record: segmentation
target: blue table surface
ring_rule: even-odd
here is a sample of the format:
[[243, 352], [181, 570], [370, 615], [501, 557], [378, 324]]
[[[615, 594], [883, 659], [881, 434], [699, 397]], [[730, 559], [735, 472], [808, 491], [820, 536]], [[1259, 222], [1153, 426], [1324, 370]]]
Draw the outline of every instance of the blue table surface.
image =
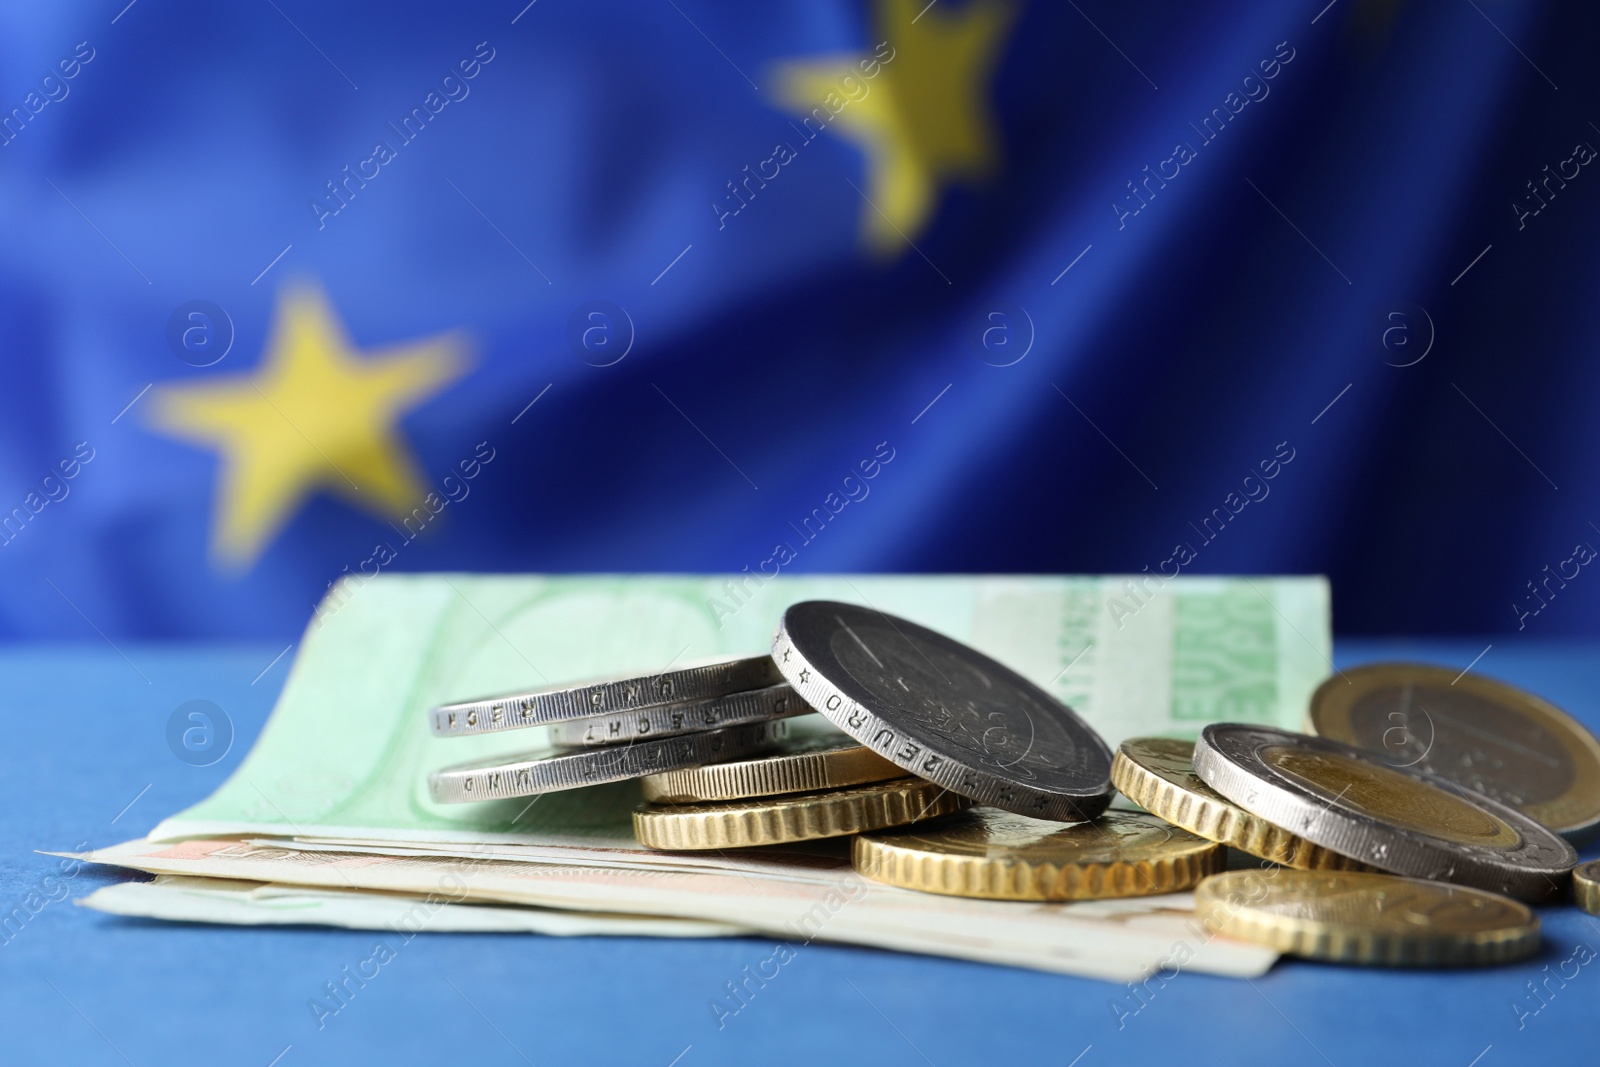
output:
[[[596, 1062], [685, 1067], [712, 1062], [1035, 1063], [1083, 1067], [1164, 1057], [1183, 1064], [1411, 1062], [1483, 1067], [1560, 1060], [1592, 1063], [1600, 1044], [1600, 962], [1574, 963], [1600, 950], [1600, 921], [1566, 905], [1543, 909], [1544, 945], [1537, 959], [1512, 966], [1454, 971], [1373, 970], [1285, 960], [1255, 982], [1183, 973], [1140, 1003], [1121, 985], [984, 965], [816, 943], [806, 946], [721, 1027], [709, 1004], [743, 969], [772, 955], [765, 939], [689, 940], [430, 934], [412, 940], [322, 1028], [308, 1003], [328, 981], [371, 955], [376, 933], [308, 928], [239, 928], [120, 919], [72, 906], [69, 900], [127, 875], [90, 866], [69, 880], [70, 899], [51, 902], [0, 934], [0, 1061], [9, 1064], [334, 1064], [390, 1062], [502, 1064]], [[0, 787], [0, 913], [11, 914], [59, 863], [32, 850], [101, 846], [136, 836], [211, 791], [236, 767], [265, 720], [291, 659], [270, 646], [100, 646], [14, 646], [0, 650], [9, 750]], [[1525, 685], [1600, 727], [1600, 659], [1589, 644], [1502, 642], [1489, 649], [1477, 669]], [[193, 698], [214, 701], [232, 717], [237, 736], [227, 757], [200, 769], [175, 759], [165, 735], [174, 708]], [[1351, 641], [1338, 643], [1338, 665], [1407, 657], [1464, 668], [1486, 642]]]

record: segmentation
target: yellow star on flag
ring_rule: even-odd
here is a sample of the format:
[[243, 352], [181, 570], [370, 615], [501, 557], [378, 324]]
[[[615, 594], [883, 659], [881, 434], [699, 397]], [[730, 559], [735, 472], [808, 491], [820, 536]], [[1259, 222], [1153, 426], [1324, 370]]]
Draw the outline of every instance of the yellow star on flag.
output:
[[427, 492], [416, 464], [397, 428], [398, 418], [460, 377], [467, 368], [464, 344], [457, 335], [442, 335], [361, 355], [354, 349], [321, 289], [310, 285], [293, 285], [281, 292], [265, 356], [255, 372], [201, 383], [163, 386], [154, 394], [148, 419], [163, 433], [218, 451], [222, 464], [211, 540], [214, 559], [233, 569], [247, 569], [315, 491], [327, 490], [383, 517], [407, 517]]
[[900, 253], [929, 223], [942, 186], [953, 181], [978, 183], [995, 169], [999, 153], [988, 101], [988, 84], [1014, 13], [1010, 5], [992, 0], [976, 0], [951, 13], [924, 0], [879, 0], [879, 33], [892, 52], [880, 51], [876, 77], [865, 76], [862, 55], [782, 63], [776, 73], [784, 103], [815, 123], [835, 127], [841, 135], [857, 143], [867, 156], [866, 204], [863, 208], [863, 240], [872, 250], [884, 256]]

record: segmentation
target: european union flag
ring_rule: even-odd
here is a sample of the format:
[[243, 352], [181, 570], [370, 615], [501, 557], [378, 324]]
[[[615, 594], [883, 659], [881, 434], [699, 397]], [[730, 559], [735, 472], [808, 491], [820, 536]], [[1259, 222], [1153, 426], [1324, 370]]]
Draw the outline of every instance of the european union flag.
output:
[[1000, 0], [813, 0], [759, 6], [707, 0], [340, 5], [118, 1], [24, 6], [0, 15], [0, 167], [8, 237], [0, 261], [9, 383], [0, 396], [0, 625], [8, 636], [292, 635], [340, 577], [423, 570], [953, 571], [1330, 572], [1341, 631], [1592, 631], [1600, 580], [1585, 577], [1599, 543], [1591, 338], [1597, 214], [1594, 40], [1600, 16], [1589, 4], [1261, 0], [1219, 8]]

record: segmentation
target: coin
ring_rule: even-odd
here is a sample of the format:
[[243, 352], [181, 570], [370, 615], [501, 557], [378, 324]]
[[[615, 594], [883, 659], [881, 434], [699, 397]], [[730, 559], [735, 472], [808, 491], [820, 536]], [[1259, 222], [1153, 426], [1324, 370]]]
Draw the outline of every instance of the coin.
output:
[[971, 801], [936, 784], [916, 778], [903, 778], [832, 791], [790, 795], [731, 802], [681, 805], [642, 805], [632, 814], [636, 840], [650, 848], [669, 850], [726, 849], [791, 842], [853, 834], [884, 827], [900, 825], [964, 809]]
[[1248, 811], [1321, 846], [1389, 872], [1465, 884], [1532, 901], [1548, 900], [1562, 893], [1577, 857], [1571, 845], [1524, 814], [1441, 778], [1410, 768], [1390, 767], [1370, 752], [1327, 739], [1244, 724], [1212, 724], [1204, 729], [1194, 751], [1194, 770], [1209, 786]]
[[1318, 846], [1244, 810], [1211, 789], [1192, 770], [1193, 742], [1146, 736], [1123, 741], [1114, 759], [1111, 774], [1113, 783], [1128, 798], [1169, 823], [1207, 839], [1225, 844], [1267, 860], [1298, 868], [1342, 870], [1367, 868], [1362, 863]]
[[1072, 710], [1020, 675], [979, 652], [920, 625], [871, 610], [836, 602], [808, 601], [787, 608], [774, 638], [773, 659], [802, 698], [852, 737], [909, 772], [985, 804], [1041, 818], [1075, 822], [1098, 815], [1110, 801], [1110, 750]]
[[789, 721], [781, 720], [739, 725], [697, 733], [639, 741], [626, 745], [570, 749], [546, 748], [521, 754], [497, 756], [447, 767], [429, 774], [431, 798], [444, 804], [510, 798], [642, 777], [652, 773], [751, 755], [788, 734]]
[[1591, 914], [1600, 915], [1600, 860], [1592, 860], [1575, 868], [1573, 874], [1574, 898], [1578, 907]]
[[621, 675], [438, 706], [429, 713], [434, 734], [448, 736], [469, 735], [548, 724], [691, 701], [708, 700], [740, 692], [773, 686], [785, 681], [768, 655], [749, 657], [724, 657], [696, 662], [651, 675]]
[[1196, 913], [1208, 930], [1269, 946], [1281, 952], [1325, 961], [1392, 966], [1430, 966], [1502, 963], [1531, 956], [1539, 947], [1539, 920], [1527, 906], [1502, 896], [1468, 887], [1374, 873], [1277, 869], [1232, 871], [1205, 879], [1195, 891]]
[[1354, 668], [1325, 681], [1313, 695], [1309, 713], [1314, 730], [1320, 735], [1382, 753], [1391, 765], [1411, 766], [1448, 779], [1519, 810], [1564, 836], [1575, 837], [1600, 825], [1600, 739], [1560, 708], [1515, 686], [1480, 675], [1417, 664], [1389, 663]]
[[776, 745], [774, 754], [748, 760], [721, 763], [646, 776], [640, 781], [644, 797], [650, 802], [683, 803], [721, 801], [832, 789], [906, 776], [904, 770], [846, 736], [835, 732], [829, 735], [790, 738]]
[[673, 736], [742, 723], [764, 721], [809, 713], [813, 710], [805, 705], [787, 684], [707, 700], [667, 705], [555, 723], [550, 726], [549, 738], [552, 743], [563, 746], [612, 745], [649, 737]]
[[1225, 867], [1225, 848], [1145, 813], [1110, 812], [1093, 821], [1064, 825], [991, 808], [976, 808], [927, 826], [861, 836], [852, 845], [855, 870], [876, 880], [904, 888], [955, 896], [1005, 900], [1063, 901], [1161, 894], [1184, 890]]

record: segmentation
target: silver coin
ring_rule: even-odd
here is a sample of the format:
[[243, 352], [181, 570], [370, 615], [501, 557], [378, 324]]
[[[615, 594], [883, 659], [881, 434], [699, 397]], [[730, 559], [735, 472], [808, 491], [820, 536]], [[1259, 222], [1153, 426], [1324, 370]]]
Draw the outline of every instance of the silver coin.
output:
[[752, 755], [788, 736], [789, 722], [781, 720], [741, 725], [673, 737], [656, 738], [625, 745], [570, 749], [547, 748], [520, 754], [498, 756], [448, 767], [429, 774], [430, 795], [438, 803], [456, 803], [512, 798], [625, 780]]
[[805, 701], [854, 738], [907, 771], [985, 804], [1042, 819], [1077, 822], [1097, 816], [1109, 802], [1111, 753], [1101, 738], [1071, 710], [1017, 673], [981, 653], [923, 626], [876, 611], [841, 603], [808, 600], [786, 609], [774, 639], [773, 657], [779, 669]]
[[1206, 726], [1194, 750], [1194, 771], [1212, 788], [1251, 813], [1327, 849], [1393, 873], [1474, 886], [1531, 901], [1548, 900], [1562, 894], [1578, 856], [1570, 844], [1523, 813], [1439, 777], [1412, 768], [1389, 766], [1371, 752], [1342, 743], [1261, 726], [1223, 723]]
[[707, 700], [669, 705], [557, 723], [551, 726], [549, 736], [553, 744], [565, 746], [615, 745], [652, 737], [674, 736], [744, 723], [765, 721], [806, 714], [812, 711], [787, 684]]
[[768, 656], [726, 657], [696, 662], [652, 675], [621, 675], [439, 706], [430, 712], [430, 721], [435, 735], [453, 736], [477, 734], [563, 722], [619, 712], [715, 698], [780, 684], [785, 680]]

